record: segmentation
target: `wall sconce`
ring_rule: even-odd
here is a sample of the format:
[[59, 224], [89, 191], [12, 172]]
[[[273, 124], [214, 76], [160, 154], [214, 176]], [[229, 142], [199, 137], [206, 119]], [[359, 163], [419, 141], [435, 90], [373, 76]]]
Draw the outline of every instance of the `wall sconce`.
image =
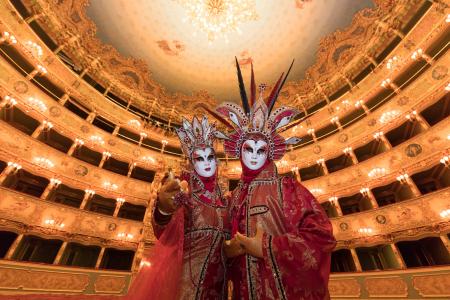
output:
[[10, 168], [11, 166], [13, 170], [17, 171], [23, 168], [22, 167], [20, 164], [12, 162], [8, 162], [7, 164]]
[[31, 41], [27, 41], [25, 44], [25, 45], [31, 53], [39, 57], [41, 57], [43, 54], [42, 47], [36, 43]]
[[390, 87], [391, 81], [390, 79], [386, 79], [382, 81], [381, 86], [384, 88], [388, 87], [389, 85]]
[[381, 138], [384, 134], [381, 130], [380, 132], [375, 133], [373, 136], [376, 140], [380, 140]]
[[450, 23], [450, 13], [449, 15], [448, 13], [445, 21], [446, 23]]
[[125, 198], [121, 197], [120, 197], [116, 199], [116, 201], [119, 205], [123, 205], [126, 201]]
[[318, 194], [323, 194], [323, 190], [320, 188], [312, 188], [310, 191], [311, 193], [315, 195]]
[[397, 56], [394, 56], [388, 60], [386, 66], [387, 69], [389, 70], [394, 69], [398, 62], [398, 60]]
[[44, 112], [47, 110], [47, 105], [46, 107], [45, 103], [38, 99], [31, 97], [30, 96], [27, 100], [27, 104], [32, 107], [39, 111]]
[[402, 184], [406, 184], [407, 182], [407, 178], [408, 180], [409, 176], [407, 173], [403, 173], [405, 174], [402, 174], [396, 177], [396, 179]]
[[168, 141], [163, 139], [161, 142], [165, 147], [168, 143]]
[[91, 196], [95, 194], [96, 192], [94, 190], [90, 189], [85, 189], [85, 193], [90, 195]]
[[101, 145], [104, 145], [105, 142], [104, 141], [102, 138], [102, 137], [94, 135], [95, 136], [91, 136], [90, 139], [93, 143]]
[[131, 119], [133, 120], [128, 121], [128, 125], [131, 127], [138, 129], [141, 127], [141, 123], [137, 120], [135, 119]]
[[419, 58], [421, 58], [423, 55], [423, 50], [420, 48], [418, 49], [412, 53], [411, 58], [411, 59], [416, 60]]
[[352, 151], [352, 147], [345, 147], [347, 148], [343, 149], [344, 154], [349, 155]]
[[141, 158], [144, 162], [149, 163], [155, 163], [155, 159], [153, 157], [149, 156], [145, 156]]
[[51, 178], [50, 181], [51, 184], [55, 186], [57, 186], [61, 184], [63, 182], [60, 180], [55, 178]]
[[47, 72], [46, 68], [41, 65], [37, 65], [37, 72], [42, 75], [43, 75], [47, 74]]
[[147, 136], [148, 135], [144, 132], [141, 132], [140, 135], [141, 138], [146, 138]]
[[84, 141], [81, 139], [77, 138], [76, 137], [74, 142], [78, 145], [80, 146], [83, 145], [84, 145]]
[[377, 168], [379, 167], [372, 169], [368, 174], [369, 177], [373, 178], [383, 176], [386, 174], [386, 169], [384, 168]]
[[5, 105], [8, 108], [15, 106], [17, 104], [17, 100], [7, 95], [5, 97], [4, 95]]
[[51, 122], [44, 120], [42, 123], [42, 124], [44, 128], [45, 129], [49, 129], [53, 128], [53, 124]]
[[367, 197], [369, 193], [370, 189], [369, 191], [369, 188], [365, 187], [363, 188], [362, 189], [361, 187], [360, 192], [362, 195]]
[[450, 91], [450, 84], [449, 82], [445, 88], [443, 88], [447, 91]]
[[65, 227], [65, 225], [66, 224], [62, 223], [57, 224], [59, 223], [57, 222], [53, 219], [45, 219], [44, 221], [44, 225], [48, 226], [46, 227], [51, 227], [59, 229], [61, 229]]
[[324, 158], [321, 158], [316, 161], [317, 164], [321, 165], [325, 162]]
[[16, 44], [17, 42], [17, 38], [16, 40], [15, 36], [10, 33], [6, 31], [2, 33], [0, 40], [0, 44], [4, 43], [9, 44]]
[[358, 108], [362, 106], [364, 102], [362, 101], [364, 100], [357, 100], [355, 103], [355, 107]]
[[309, 135], [313, 135], [315, 131], [315, 129], [313, 128], [311, 128], [307, 130], [307, 132]]
[[399, 113], [401, 112], [393, 110], [395, 111], [389, 111], [382, 114], [379, 120], [380, 122], [384, 124], [388, 123], [394, 119], [401, 114]]
[[117, 190], [118, 187], [117, 184], [114, 184], [108, 181], [107, 181], [103, 183], [103, 186], [105, 189], [114, 191]]
[[446, 210], [442, 210], [440, 213], [441, 218], [446, 218], [450, 217], [450, 209], [444, 209]]
[[46, 158], [42, 157], [35, 157], [34, 160], [39, 166], [46, 168], [52, 168], [54, 167], [54, 163], [50, 160]]
[[373, 229], [369, 227], [362, 227], [364, 228], [360, 228], [359, 227], [358, 232], [364, 234], [369, 234], [373, 233]]
[[328, 199], [330, 203], [331, 202], [333, 204], [334, 204], [338, 201], [338, 197], [337, 196], [333, 196]]
[[412, 121], [416, 119], [417, 115], [417, 111], [415, 110], [413, 111], [409, 114], [408, 114], [405, 116], [407, 120], [408, 119], [410, 121]]
[[105, 151], [101, 154], [106, 158], [110, 158], [111, 157], [111, 153], [107, 151]]
[[118, 233], [117, 236], [118, 238], [130, 240], [131, 238], [132, 240], [134, 236], [132, 234], [128, 233], [120, 232], [122, 233]]
[[441, 162], [445, 167], [449, 168], [450, 166], [450, 156], [448, 155], [443, 156], [440, 160], [440, 164]]
[[334, 116], [334, 117], [330, 119], [331, 123], [336, 124], [339, 122], [339, 117], [338, 116]]

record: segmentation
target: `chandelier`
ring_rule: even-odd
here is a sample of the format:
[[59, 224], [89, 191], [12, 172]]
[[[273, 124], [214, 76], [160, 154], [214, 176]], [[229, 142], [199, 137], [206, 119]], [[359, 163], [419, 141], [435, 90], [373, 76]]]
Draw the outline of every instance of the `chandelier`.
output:
[[228, 34], [236, 32], [241, 33], [239, 26], [246, 22], [257, 20], [258, 16], [256, 12], [256, 0], [175, 0], [183, 6], [187, 11], [187, 17], [195, 28], [206, 33], [208, 40], [211, 42], [219, 38], [223, 38], [228, 43]]

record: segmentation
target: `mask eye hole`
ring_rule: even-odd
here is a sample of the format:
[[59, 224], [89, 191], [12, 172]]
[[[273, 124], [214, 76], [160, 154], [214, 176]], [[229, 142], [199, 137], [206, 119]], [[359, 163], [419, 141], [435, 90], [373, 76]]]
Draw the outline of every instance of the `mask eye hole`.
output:
[[204, 160], [204, 158], [199, 156], [200, 157], [196, 157], [193, 159], [197, 162], [203, 162]]
[[267, 149], [258, 149], [257, 153], [258, 155], [262, 155], [265, 154], [266, 150]]
[[214, 155], [210, 154], [212, 155], [210, 155], [207, 157], [208, 161], [210, 161], [214, 160]]
[[246, 152], [253, 153], [253, 148], [246, 146], [244, 149]]

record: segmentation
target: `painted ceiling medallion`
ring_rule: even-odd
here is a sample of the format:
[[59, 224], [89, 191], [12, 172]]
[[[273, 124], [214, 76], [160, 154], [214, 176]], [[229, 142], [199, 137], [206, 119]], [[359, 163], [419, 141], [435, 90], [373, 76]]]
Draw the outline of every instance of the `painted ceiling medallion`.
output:
[[240, 26], [246, 22], [258, 20], [258, 15], [256, 12], [256, 0], [174, 0], [182, 5], [187, 10], [187, 19], [200, 31], [204, 32], [207, 36], [208, 40], [211, 42], [217, 39], [224, 39], [227, 43], [229, 34], [237, 33], [241, 34]]

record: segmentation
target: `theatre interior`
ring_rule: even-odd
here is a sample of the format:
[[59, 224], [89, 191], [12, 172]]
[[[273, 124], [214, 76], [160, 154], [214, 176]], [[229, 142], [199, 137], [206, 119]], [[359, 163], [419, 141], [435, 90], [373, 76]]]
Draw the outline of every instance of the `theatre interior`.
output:
[[[331, 299], [450, 299], [450, 54], [450, 0], [99, 0], [0, 0], [0, 295], [15, 297], [21, 294], [116, 296], [125, 295], [139, 270], [152, 264], [145, 256], [157, 242], [151, 224], [153, 206], [163, 179], [169, 171], [179, 174], [188, 162], [176, 133], [184, 118], [206, 115], [212, 123], [216, 119], [202, 107], [213, 110], [224, 101], [240, 103], [235, 64], [235, 57], [247, 83], [253, 65], [257, 84], [267, 84], [266, 97], [280, 74], [295, 60], [292, 70], [280, 93], [276, 106], [289, 105], [300, 111], [292, 127], [282, 135], [302, 138], [298, 144], [289, 146], [284, 157], [276, 163], [279, 173], [296, 179], [315, 196], [331, 221], [337, 243], [331, 255], [331, 273], [328, 286]], [[225, 154], [222, 142], [218, 142], [219, 181], [223, 191], [232, 191], [238, 184], [242, 170], [239, 160]]]

